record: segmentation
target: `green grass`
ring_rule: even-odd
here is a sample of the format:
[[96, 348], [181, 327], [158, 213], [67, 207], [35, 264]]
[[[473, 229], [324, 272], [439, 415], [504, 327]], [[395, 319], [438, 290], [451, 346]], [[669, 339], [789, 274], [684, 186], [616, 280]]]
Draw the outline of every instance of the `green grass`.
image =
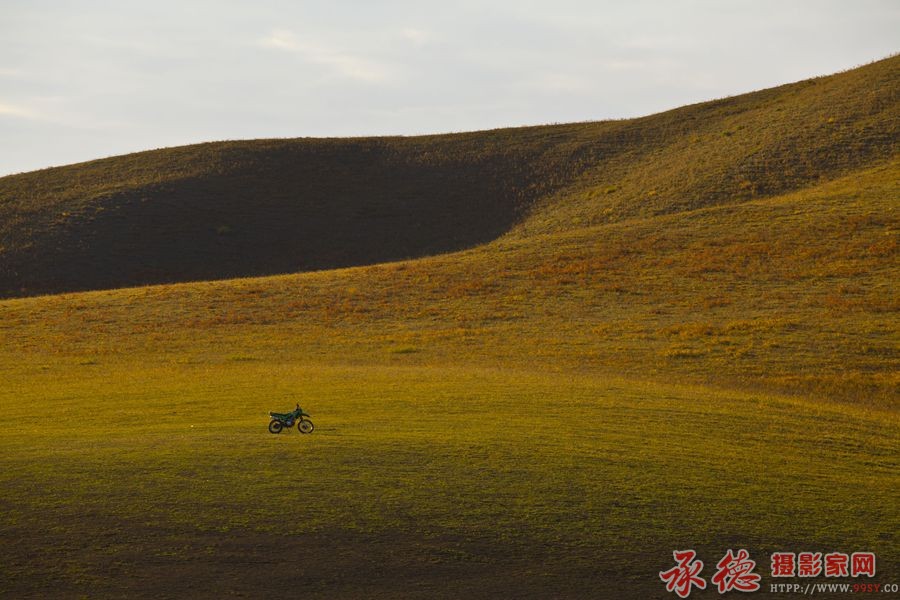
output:
[[[893, 499], [900, 481], [895, 453], [900, 434], [895, 413], [781, 398], [584, 376], [538, 374], [497, 369], [212, 363], [150, 368], [125, 358], [88, 366], [50, 365], [44, 370], [14, 370], [16, 384], [4, 390], [0, 432], [0, 481], [3, 487], [3, 590], [15, 597], [26, 591], [154, 596], [179, 590], [210, 597], [238, 592], [254, 596], [271, 587], [269, 564], [288, 570], [288, 578], [308, 580], [308, 595], [326, 597], [422, 597], [588, 595], [599, 586], [616, 588], [619, 598], [661, 594], [655, 573], [668, 565], [674, 547], [697, 547], [709, 564], [729, 547], [750, 547], [766, 576], [768, 552], [783, 549], [876, 550], [881, 581], [896, 575], [898, 517]], [[267, 410], [287, 409], [296, 399], [314, 417], [317, 432], [305, 437], [293, 430], [275, 437], [265, 432]], [[200, 570], [197, 584], [178, 582], [208, 562], [219, 576]]]

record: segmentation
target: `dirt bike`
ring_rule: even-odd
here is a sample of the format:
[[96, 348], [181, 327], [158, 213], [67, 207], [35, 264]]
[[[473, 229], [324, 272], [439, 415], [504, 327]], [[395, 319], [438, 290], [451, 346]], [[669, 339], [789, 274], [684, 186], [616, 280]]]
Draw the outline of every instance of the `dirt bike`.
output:
[[314, 428], [314, 424], [308, 418], [310, 415], [302, 410], [297, 403], [295, 410], [289, 413], [283, 413], [271, 412], [269, 413], [272, 418], [268, 426], [269, 433], [276, 434], [281, 432], [284, 427], [290, 428], [296, 423], [299, 432], [305, 434], [311, 433]]

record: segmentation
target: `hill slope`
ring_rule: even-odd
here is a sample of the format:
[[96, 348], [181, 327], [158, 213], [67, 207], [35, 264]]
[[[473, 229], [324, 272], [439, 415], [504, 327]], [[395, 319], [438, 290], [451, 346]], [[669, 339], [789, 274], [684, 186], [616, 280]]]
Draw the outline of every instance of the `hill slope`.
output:
[[411, 261], [303, 274], [0, 301], [0, 330], [11, 365], [31, 353], [38, 360], [101, 360], [110, 353], [143, 356], [148, 363], [188, 360], [191, 355], [215, 362], [242, 355], [265, 361], [338, 362], [356, 364], [468, 364], [580, 370], [813, 394], [818, 398], [894, 406], [900, 393], [897, 313], [900, 309], [900, 220], [895, 210], [900, 191], [900, 157], [810, 189], [772, 198], [524, 238], [510, 236], [468, 251]]
[[0, 297], [316, 270], [424, 256], [475, 246], [507, 234], [521, 237], [769, 197], [862, 169], [896, 154], [900, 116], [900, 56], [848, 72], [680, 109], [640, 119], [408, 138], [264, 140], [214, 143], [146, 152], [0, 178]]

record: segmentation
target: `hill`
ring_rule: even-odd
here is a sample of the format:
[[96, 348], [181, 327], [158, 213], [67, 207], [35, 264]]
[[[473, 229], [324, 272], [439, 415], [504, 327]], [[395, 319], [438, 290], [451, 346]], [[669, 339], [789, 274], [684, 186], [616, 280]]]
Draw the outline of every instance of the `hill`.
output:
[[0, 301], [0, 322], [10, 360], [20, 360], [23, 352], [93, 361], [109, 353], [143, 356], [152, 363], [197, 354], [207, 357], [250, 356], [263, 361], [293, 360], [308, 363], [325, 356], [354, 364], [463, 364], [580, 370], [751, 389], [810, 394], [822, 399], [893, 407], [900, 391], [897, 346], [898, 276], [900, 159], [896, 158], [844, 177], [781, 196], [545, 234], [511, 235], [466, 251], [415, 260], [302, 274], [61, 295]]
[[900, 57], [893, 57], [856, 70], [632, 120], [521, 128], [451, 135], [402, 138], [266, 140], [212, 143], [146, 152], [0, 178], [0, 296], [17, 296], [328, 269], [425, 256], [477, 246], [510, 232], [517, 236], [556, 232], [768, 197], [839, 177], [896, 154], [898, 140]]

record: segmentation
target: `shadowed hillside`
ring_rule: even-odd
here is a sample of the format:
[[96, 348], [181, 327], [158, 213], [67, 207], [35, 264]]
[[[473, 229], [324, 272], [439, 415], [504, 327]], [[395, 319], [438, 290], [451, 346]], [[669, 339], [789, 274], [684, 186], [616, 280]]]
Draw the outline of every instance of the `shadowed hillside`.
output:
[[892, 156], [896, 152], [900, 117], [900, 58], [894, 57], [849, 72], [679, 109], [641, 119], [406, 138], [264, 140], [214, 143], [146, 152], [0, 178], [0, 296], [13, 296], [315, 270], [425, 256], [475, 246], [510, 232], [515, 238], [768, 197], [832, 179]]
[[544, 148], [538, 143], [508, 149], [508, 132], [447, 138], [261, 141], [218, 143], [148, 152], [0, 179], [2, 248], [0, 291], [5, 294], [26, 294], [312, 270], [401, 259], [454, 250], [485, 242], [506, 231], [545, 184], [527, 166], [539, 161]]

